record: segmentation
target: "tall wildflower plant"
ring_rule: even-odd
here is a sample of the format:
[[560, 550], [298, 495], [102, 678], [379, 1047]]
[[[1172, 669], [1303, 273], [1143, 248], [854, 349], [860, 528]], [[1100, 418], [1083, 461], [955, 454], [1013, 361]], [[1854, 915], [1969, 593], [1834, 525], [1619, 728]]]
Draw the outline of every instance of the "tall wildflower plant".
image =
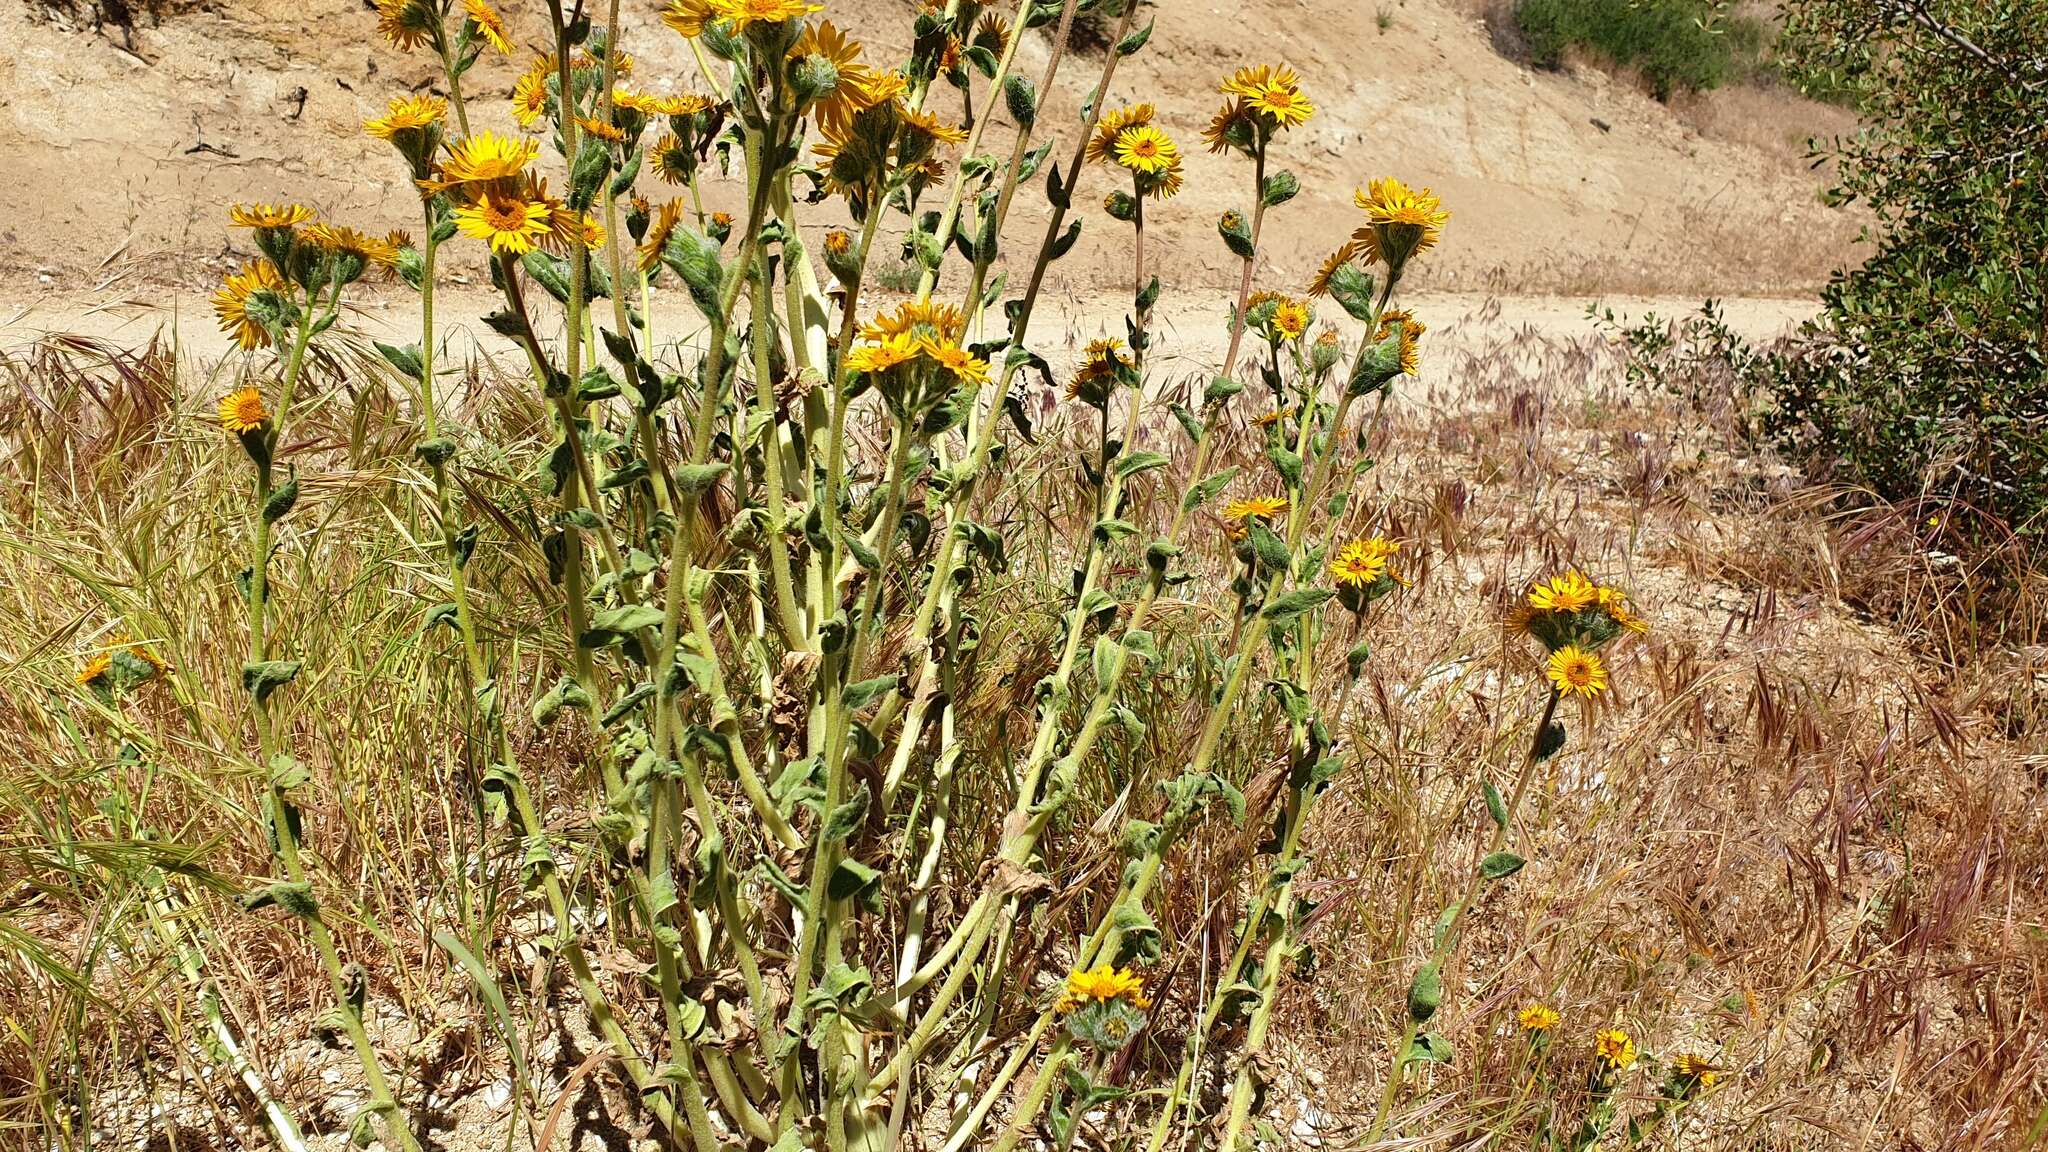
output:
[[[383, 38], [439, 62], [446, 95], [402, 95], [368, 125], [420, 193], [419, 237], [368, 238], [295, 206], [236, 208], [264, 258], [230, 277], [217, 302], [224, 326], [277, 370], [222, 402], [221, 421], [251, 460], [248, 691], [280, 874], [253, 899], [299, 916], [332, 984], [334, 1020], [360, 1056], [371, 1097], [355, 1135], [411, 1148], [414, 1128], [364, 1026], [365, 980], [327, 932], [291, 791], [309, 778], [276, 714], [311, 649], [273, 633], [267, 559], [300, 490], [284, 436], [312, 345], [332, 330], [346, 286], [386, 268], [419, 295], [420, 341], [379, 349], [416, 391], [418, 464], [432, 483], [444, 601], [422, 620], [466, 673], [480, 822], [518, 873], [609, 1063], [668, 1135], [696, 1149], [1002, 1149], [1117, 1127], [1155, 1152], [1198, 1130], [1234, 1148], [1254, 1131], [1276, 1002], [1303, 949], [1305, 837], [1318, 798], [1354, 759], [1337, 738], [1383, 604], [1406, 586], [1400, 539], [1348, 532], [1380, 511], [1355, 506], [1396, 381], [1417, 371], [1423, 324], [1390, 304], [1405, 271], [1437, 244], [1449, 216], [1431, 193], [1382, 177], [1356, 194], [1363, 222], [1299, 296], [1259, 286], [1261, 235], [1300, 187], [1283, 163], [1290, 135], [1317, 111], [1293, 70], [1264, 64], [1225, 76], [1205, 146], [1242, 164], [1243, 205], [1215, 223], [1239, 266], [1225, 355], [1198, 391], [1181, 397], [1150, 377], [1161, 283], [1151, 221], [1175, 210], [1185, 155], [1150, 103], [1113, 101], [1119, 68], [1152, 34], [1123, 6], [1078, 126], [1042, 122], [1072, 26], [1101, 0], [929, 3], [915, 17], [908, 59], [883, 63], [804, 0], [672, 0], [660, 17], [697, 63], [692, 92], [655, 96], [618, 40], [619, 10], [546, 4], [547, 24], [515, 29], [484, 0], [378, 0]], [[971, 707], [1011, 556], [998, 507], [1032, 381], [1055, 377], [1031, 341], [1048, 269], [1072, 249], [1096, 203], [1131, 257], [1123, 336], [1092, 343], [1065, 379], [1066, 427], [1093, 433], [1079, 463], [1088, 514], [1059, 557], [1073, 569], [1036, 682], [1017, 716]], [[565, 655], [536, 682], [480, 617], [472, 559], [513, 521], [473, 514], [463, 457], [485, 445], [451, 421], [436, 347], [436, 285], [449, 244], [485, 260], [500, 301], [485, 322], [522, 364], [552, 428], [534, 475], [542, 604]], [[1242, 908], [1220, 971], [1195, 989], [1176, 983], [1157, 913], [1205, 823], [1271, 825], [1227, 880]], [[1173, 690], [1155, 611], [1179, 588], [1220, 596], [1213, 669], [1184, 702], [1201, 721], [1185, 740], [1146, 741], [1134, 695]], [[1550, 652], [1550, 703], [1605, 687], [1597, 655], [1626, 608], [1601, 589], [1521, 622]], [[512, 86], [510, 122], [489, 125], [464, 84], [480, 57], [542, 45]], [[573, 728], [587, 769], [548, 796], [521, 754], [526, 731]], [[526, 1089], [515, 1005], [504, 1005], [475, 939], [434, 935], [492, 1002], [515, 1075]], [[910, 297], [879, 306], [866, 296], [871, 257], [899, 237], [916, 280]], [[1118, 846], [1096, 899], [1058, 891], [1100, 835]], [[1149, 759], [1158, 788], [1105, 805], [1111, 754]], [[1250, 463], [1220, 467], [1222, 430], [1253, 417], [1263, 445]], [[1019, 194], [1046, 198], [1043, 230], [1018, 239], [1007, 225]], [[689, 331], [657, 332], [654, 303], [673, 292], [693, 316]], [[1051, 50], [1035, 78], [1017, 68], [1021, 39], [1047, 29]], [[732, 170], [739, 211], [706, 212], [704, 185]], [[584, 907], [613, 908], [600, 966]], [[1247, 737], [1241, 720], [1265, 700], [1280, 727]], [[1220, 518], [1227, 547], [1209, 554], [1188, 546]], [[852, 226], [817, 229], [801, 213], [820, 203]], [[1437, 1001], [1419, 977], [1411, 1015], [1424, 1024]], [[618, 947], [645, 979], [620, 995]], [[1512, 872], [1499, 844], [1481, 872]], [[1285, 767], [1248, 792], [1255, 764]], [[1223, 1091], [1200, 1089], [1222, 1057]]]

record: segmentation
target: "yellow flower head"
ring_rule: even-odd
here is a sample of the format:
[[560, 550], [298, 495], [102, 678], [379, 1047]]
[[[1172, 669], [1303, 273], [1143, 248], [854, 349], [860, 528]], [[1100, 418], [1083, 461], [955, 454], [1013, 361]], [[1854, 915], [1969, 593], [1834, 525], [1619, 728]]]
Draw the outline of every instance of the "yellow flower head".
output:
[[261, 229], [273, 229], [294, 227], [314, 219], [314, 212], [309, 208], [296, 204], [281, 204], [257, 203], [248, 205], [236, 204], [230, 210], [231, 223], [237, 226]]
[[1354, 201], [1367, 215], [1369, 225], [1353, 233], [1353, 242], [1373, 260], [1404, 261], [1410, 256], [1429, 250], [1438, 242], [1442, 228], [1450, 216], [1429, 187], [1414, 192], [1398, 179], [1388, 177], [1371, 180], [1368, 190], [1355, 190]]
[[810, 113], [822, 133], [832, 137], [843, 137], [850, 129], [851, 122], [856, 115], [894, 96], [895, 86], [861, 60], [862, 45], [848, 36], [828, 19], [806, 27], [788, 55], [793, 59], [815, 56], [831, 61], [839, 79], [832, 91], [811, 105]]
[[710, 0], [709, 6], [717, 16], [729, 22], [731, 33], [735, 36], [744, 35], [753, 24], [781, 24], [802, 19], [811, 14], [822, 10], [823, 5], [808, 3], [803, 0]]
[[553, 214], [551, 206], [542, 200], [511, 193], [489, 192], [454, 210], [458, 229], [464, 234], [488, 242], [494, 254], [522, 255], [537, 246], [551, 231]]
[[591, 136], [613, 143], [624, 143], [627, 133], [617, 125], [590, 117], [577, 116], [577, 123], [582, 130]]
[[844, 229], [835, 228], [827, 232], [823, 240], [823, 248], [826, 255], [836, 259], [849, 256], [853, 248], [853, 239], [850, 233]]
[[1281, 301], [1276, 307], [1272, 321], [1273, 330], [1283, 338], [1290, 341], [1300, 340], [1305, 334], [1313, 318], [1308, 306], [1301, 301], [1288, 298]]
[[1157, 128], [1147, 124], [1126, 129], [1117, 136], [1114, 145], [1115, 160], [1121, 166], [1144, 175], [1157, 175], [1167, 171], [1178, 163], [1178, 147], [1166, 134]]
[[1210, 153], [1222, 153], [1236, 146], [1248, 146], [1251, 139], [1251, 113], [1245, 100], [1239, 96], [1224, 103], [1201, 134]]
[[1376, 536], [1346, 543], [1331, 561], [1329, 567], [1333, 580], [1341, 586], [1363, 589], [1374, 583], [1383, 575], [1390, 575], [1391, 560], [1401, 550], [1398, 543]]
[[662, 203], [638, 250], [638, 268], [642, 273], [652, 274], [659, 264], [661, 255], [680, 220], [682, 206], [675, 199]]
[[509, 54], [514, 50], [504, 21], [486, 0], [463, 0], [463, 8], [468, 19], [487, 43], [501, 54]]
[[927, 337], [918, 340], [918, 351], [953, 376], [957, 383], [977, 385], [988, 383], [988, 364], [956, 344], [935, 342]]
[[1341, 268], [1350, 263], [1362, 253], [1363, 246], [1354, 239], [1341, 246], [1326, 259], [1312, 279], [1308, 291], [1311, 297], [1321, 297], [1328, 294], [1332, 279]]
[[884, 338], [877, 342], [861, 344], [846, 356], [845, 366], [848, 371], [866, 374], [883, 373], [918, 358], [919, 342], [915, 336], [906, 333]]
[[695, 164], [695, 156], [675, 134], [669, 133], [664, 135], [654, 146], [651, 152], [655, 174], [664, 182], [673, 185], [679, 185], [687, 182]]
[[965, 316], [957, 306], [928, 301], [905, 302], [892, 312], [879, 313], [861, 330], [861, 336], [868, 340], [883, 340], [905, 334], [931, 339], [941, 343], [956, 343], [965, 328]]
[[1539, 1002], [1532, 1002], [1520, 1010], [1517, 1017], [1519, 1025], [1523, 1030], [1533, 1033], [1547, 1032], [1556, 1026], [1561, 1020], [1560, 1014], [1549, 1006]]
[[84, 662], [75, 676], [75, 682], [81, 686], [90, 686], [111, 671], [112, 657], [110, 653], [102, 651], [95, 653]]
[[1681, 1054], [1674, 1057], [1671, 1062], [1671, 1071], [1681, 1079], [1692, 1081], [1703, 1087], [1710, 1087], [1719, 1080], [1725, 1069], [1700, 1056], [1692, 1054]]
[[218, 413], [220, 423], [229, 432], [238, 435], [261, 430], [269, 423], [270, 415], [264, 405], [260, 392], [254, 386], [246, 386], [223, 397], [219, 404]]
[[1634, 1042], [1627, 1032], [1618, 1028], [1610, 1028], [1599, 1031], [1596, 1036], [1595, 1049], [1597, 1058], [1610, 1069], [1618, 1071], [1631, 1066], [1636, 1058], [1636, 1050]]
[[1602, 586], [1595, 589], [1595, 603], [1618, 625], [1628, 631], [1640, 634], [1648, 632], [1648, 623], [1632, 611], [1625, 593], [1615, 588]]
[[973, 32], [972, 43], [985, 48], [993, 55], [999, 58], [1007, 51], [1011, 31], [1007, 22], [993, 13], [986, 13], [981, 17]]
[[1576, 694], [1590, 699], [1605, 691], [1608, 685], [1606, 668], [1597, 654], [1585, 651], [1574, 645], [1566, 645], [1551, 654], [1546, 665], [1546, 675], [1559, 695]]
[[379, 35], [401, 51], [409, 51], [432, 40], [439, 30], [439, 18], [430, 6], [422, 0], [377, 0]]
[[411, 96], [391, 100], [386, 116], [365, 121], [364, 128], [367, 134], [382, 140], [393, 141], [402, 133], [423, 131], [440, 123], [445, 115], [447, 105], [445, 100], [430, 96]]
[[1222, 515], [1224, 520], [1232, 524], [1240, 524], [1253, 519], [1269, 522], [1288, 510], [1288, 501], [1283, 497], [1262, 496], [1230, 500], [1225, 506]]
[[919, 110], [902, 109], [899, 113], [899, 119], [904, 132], [928, 137], [935, 142], [953, 145], [965, 143], [968, 134], [964, 127], [939, 120], [936, 114]]
[[313, 225], [305, 231], [306, 239], [327, 253], [352, 255], [362, 260], [364, 264], [385, 269], [395, 268], [398, 254], [396, 246], [388, 239], [369, 236], [353, 228], [322, 223]]
[[1594, 602], [1598, 594], [1597, 588], [1578, 571], [1572, 570], [1533, 587], [1527, 595], [1528, 605], [1537, 611], [1578, 612]]
[[1149, 1009], [1150, 1003], [1144, 993], [1143, 980], [1128, 968], [1117, 968], [1104, 964], [1090, 970], [1076, 970], [1069, 975], [1063, 995], [1055, 1008], [1062, 1013], [1071, 1013], [1090, 1004], [1121, 1000], [1140, 1010]]
[[1132, 128], [1149, 125], [1156, 114], [1156, 108], [1151, 103], [1142, 103], [1104, 112], [1100, 115], [1085, 152], [1087, 162], [1105, 162], [1113, 158], [1116, 142], [1123, 132]]
[[540, 184], [529, 198], [546, 203], [549, 211], [548, 232], [541, 240], [542, 246], [561, 254], [567, 254], [579, 239], [584, 248], [593, 250], [604, 248], [607, 234], [601, 222], [592, 213], [576, 211], [545, 196], [545, 184]]
[[1382, 341], [1398, 330], [1400, 338], [1398, 347], [1402, 372], [1410, 376], [1419, 375], [1419, 338], [1426, 330], [1425, 326], [1414, 319], [1408, 311], [1397, 309], [1388, 309], [1382, 314], [1373, 338], [1375, 342]]
[[1220, 86], [1221, 92], [1241, 98], [1250, 110], [1260, 115], [1276, 128], [1284, 129], [1306, 123], [1315, 112], [1313, 104], [1300, 90], [1298, 77], [1291, 68], [1262, 65], [1254, 68], [1241, 68]]
[[275, 267], [267, 258], [245, 266], [239, 273], [230, 273], [212, 300], [222, 331], [235, 338], [241, 349], [248, 350], [268, 345], [272, 342], [269, 330], [250, 309], [250, 298], [258, 293], [269, 293], [280, 297], [287, 287]]
[[1067, 386], [1065, 395], [1070, 399], [1087, 397], [1090, 403], [1098, 403], [1106, 399], [1121, 372], [1132, 367], [1133, 362], [1125, 352], [1121, 341], [1114, 338], [1095, 339], [1087, 345], [1081, 360]]
[[436, 190], [468, 184], [485, 184], [508, 180], [520, 174], [539, 153], [538, 141], [505, 136], [486, 130], [458, 141], [450, 146], [448, 156], [440, 166], [441, 177]]
[[672, 0], [662, 12], [661, 21], [672, 30], [687, 38], [695, 38], [701, 35], [705, 25], [720, 16], [714, 0]]

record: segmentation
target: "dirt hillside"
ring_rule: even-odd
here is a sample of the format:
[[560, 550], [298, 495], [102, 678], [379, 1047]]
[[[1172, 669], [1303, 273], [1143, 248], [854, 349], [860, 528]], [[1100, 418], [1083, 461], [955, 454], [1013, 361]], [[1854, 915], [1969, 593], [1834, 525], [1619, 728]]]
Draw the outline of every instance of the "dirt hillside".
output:
[[[1429, 262], [1423, 286], [1453, 291], [1766, 295], [1807, 289], [1853, 254], [1857, 220], [1822, 206], [1800, 141], [1847, 127], [1842, 113], [1777, 93], [1727, 92], [1671, 109], [1595, 69], [1535, 73], [1498, 53], [1488, 22], [1459, 0], [1245, 0], [1157, 4], [1158, 27], [1149, 47], [1118, 71], [1113, 101], [1153, 100], [1189, 155], [1189, 188], [1158, 215], [1181, 282], [1221, 280], [1227, 258], [1212, 232], [1215, 214], [1245, 200], [1243, 164], [1203, 152], [1198, 133], [1216, 107], [1216, 78], [1237, 65], [1280, 60], [1298, 68], [1320, 111], [1282, 150], [1305, 191], [1285, 212], [1285, 235], [1272, 250], [1280, 278], [1303, 276], [1357, 219], [1351, 189], [1380, 173], [1435, 187], [1453, 213], [1457, 238]], [[374, 36], [375, 12], [364, 0], [165, 0], [121, 27], [78, 15], [83, 0], [30, 0], [0, 8], [0, 150], [10, 158], [10, 179], [0, 183], [0, 268], [37, 275], [43, 287], [81, 287], [125, 274], [147, 282], [212, 280], [230, 250], [223, 205], [238, 199], [297, 199], [364, 227], [407, 226], [417, 213], [394, 159], [359, 127], [393, 95], [429, 88], [433, 73], [424, 56], [400, 56]], [[622, 15], [640, 86], [659, 91], [700, 85], [684, 43], [659, 25], [654, 0], [634, 0]], [[886, 59], [907, 31], [910, 0], [836, 0], [828, 14], [869, 39], [870, 53]], [[1060, 270], [1083, 291], [1121, 279], [1125, 258], [1107, 242], [1089, 239]], [[502, 103], [521, 60], [490, 58], [471, 75], [485, 124], [510, 128]], [[1069, 126], [1096, 68], [1086, 59], [1064, 66], [1044, 124]], [[537, 0], [508, 0], [501, 6], [519, 39], [535, 44], [546, 17]], [[1043, 69], [1046, 40], [1035, 32], [1020, 56], [1027, 75]]]

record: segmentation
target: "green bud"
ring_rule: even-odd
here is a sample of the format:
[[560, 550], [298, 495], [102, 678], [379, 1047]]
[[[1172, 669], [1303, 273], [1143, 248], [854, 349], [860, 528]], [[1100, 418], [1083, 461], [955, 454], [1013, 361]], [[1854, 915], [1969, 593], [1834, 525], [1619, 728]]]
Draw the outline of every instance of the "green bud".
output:
[[1112, 191], [1104, 200], [1104, 211], [1117, 221], [1130, 222], [1135, 219], [1137, 208], [1135, 200], [1127, 193], [1120, 191]]
[[791, 85], [794, 94], [800, 104], [808, 105], [831, 95], [839, 86], [841, 76], [833, 60], [821, 55], [808, 55], [801, 59], [793, 71]]
[[1029, 128], [1034, 125], [1037, 108], [1037, 99], [1034, 85], [1026, 76], [1013, 74], [1006, 80], [1004, 88], [1006, 104], [1012, 118], [1020, 127]]
[[1291, 172], [1280, 171], [1267, 176], [1263, 183], [1261, 193], [1264, 204], [1270, 207], [1282, 204], [1293, 198], [1299, 191], [1300, 186], [1298, 180]]
[[1220, 217], [1218, 223], [1219, 232], [1230, 251], [1242, 259], [1252, 259], [1256, 250], [1249, 225], [1243, 214], [1235, 210], [1227, 210]]

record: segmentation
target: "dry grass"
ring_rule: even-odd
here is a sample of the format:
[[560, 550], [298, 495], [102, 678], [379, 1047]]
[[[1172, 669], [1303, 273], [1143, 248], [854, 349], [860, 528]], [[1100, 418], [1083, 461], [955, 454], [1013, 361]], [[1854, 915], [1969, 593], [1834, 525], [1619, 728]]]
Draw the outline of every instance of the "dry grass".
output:
[[[1423, 1072], [1402, 1097], [1388, 1147], [1521, 1147], [1578, 1122], [1594, 1029], [1620, 1023], [1643, 1049], [1622, 1115], [1645, 1114], [1672, 1055], [1704, 1054], [1731, 1071], [1652, 1141], [1685, 1148], [2018, 1148], [2038, 1134], [2045, 1070], [2043, 737], [2032, 656], [1973, 650], [1910, 536], [1843, 519], [1772, 460], [1746, 457], [1674, 402], [1628, 393], [1605, 346], [1524, 335], [1470, 349], [1394, 405], [1374, 469], [1349, 504], [1354, 525], [1390, 524], [1408, 543], [1417, 585], [1371, 624], [1376, 656], [1341, 722], [1364, 767], [1340, 781], [1310, 830], [1313, 963], [1288, 985], [1269, 1112], [1283, 1133], [1349, 1146], [1372, 1119], [1412, 969], [1485, 842], [1475, 779], [1507, 771], [1539, 708], [1528, 658], [1490, 624], [1535, 575], [1574, 564], [1630, 587], [1654, 629], [1621, 663], [1613, 706], [1579, 718], [1522, 816], [1527, 871], [1489, 890], [1446, 974], [1453, 1063]], [[291, 926], [233, 903], [269, 866], [238, 690], [237, 524], [245, 479], [202, 411], [224, 385], [159, 348], [132, 355], [60, 340], [11, 359], [0, 453], [0, 735], [17, 750], [0, 771], [0, 1118], [11, 1144], [82, 1147], [89, 1132], [164, 1148], [261, 1143], [251, 1094], [229, 1083], [196, 1025], [214, 990], [269, 1090], [338, 1144], [357, 1074], [314, 1034], [325, 981]], [[430, 487], [412, 462], [409, 405], [366, 360], [325, 364], [328, 393], [299, 427], [309, 488], [277, 562], [284, 631], [310, 659], [285, 717], [314, 774], [307, 822], [342, 951], [368, 970], [372, 1029], [442, 1147], [504, 1146], [507, 1119], [567, 1103], [556, 1130], [580, 1147], [623, 1140], [643, 1123], [601, 1073], [504, 843], [479, 833], [477, 771], [458, 659], [421, 618], [442, 599]], [[1090, 427], [1041, 429], [1041, 449], [1014, 443], [1008, 481], [979, 516], [1019, 529], [967, 692], [978, 733], [1025, 731], [1083, 507], [1070, 476]], [[514, 718], [553, 677], [560, 628], [536, 617], [546, 562], [521, 541], [538, 515], [524, 495], [543, 417], [522, 390], [479, 365], [459, 410], [473, 504], [487, 526], [474, 568], [484, 629], [521, 672], [502, 685]], [[1107, 747], [1080, 813], [1139, 805], [1188, 723], [1223, 636], [1220, 545], [1190, 565], [1213, 583], [1160, 604], [1161, 690], [1130, 701], [1146, 729]], [[1171, 1070], [1186, 1022], [1231, 936], [1245, 893], [1189, 887], [1163, 894], [1156, 1036], [1126, 1054]], [[1089, 922], [1114, 888], [1113, 818], [1087, 816], [1059, 832], [1058, 897], [1012, 948], [1015, 973], [1061, 972], [1072, 924]], [[1264, 699], [1244, 708], [1223, 755], [1255, 810], [1243, 829], [1213, 826], [1185, 847], [1187, 875], [1227, 877], [1264, 836], [1260, 785], [1287, 721]], [[451, 927], [530, 1011], [515, 1028], [544, 1098], [505, 1098], [506, 1048], [471, 986], [430, 938]], [[71, 684], [77, 661], [118, 625], [154, 646], [174, 671], [117, 712]], [[520, 724], [521, 755], [557, 829], [580, 836], [584, 737]], [[616, 1003], [652, 1012], [636, 963], [604, 949], [616, 912], [598, 899], [585, 927]], [[975, 860], [1008, 791], [961, 793], [962, 860]], [[1514, 1011], [1539, 998], [1564, 1015], [1547, 1057], [1532, 1063]], [[1250, 397], [1240, 400], [1233, 453], [1256, 456]], [[967, 749], [967, 763], [1008, 759], [995, 747]]]

